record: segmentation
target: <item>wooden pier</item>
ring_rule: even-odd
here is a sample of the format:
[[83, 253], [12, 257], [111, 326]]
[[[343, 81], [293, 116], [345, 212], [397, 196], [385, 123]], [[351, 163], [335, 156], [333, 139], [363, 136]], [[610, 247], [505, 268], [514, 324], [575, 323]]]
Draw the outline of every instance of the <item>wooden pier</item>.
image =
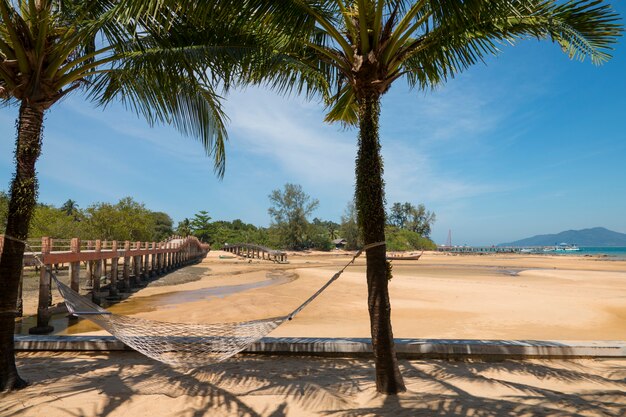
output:
[[278, 263], [287, 263], [287, 254], [281, 251], [275, 250], [262, 246], [250, 244], [227, 244], [221, 249], [227, 252], [232, 253], [245, 258], [269, 260]]
[[445, 246], [437, 247], [437, 251], [441, 252], [460, 253], [522, 253], [525, 248], [519, 247], [509, 247], [487, 246], [480, 247], [464, 246], [450, 246], [452, 247]]
[[[53, 311], [52, 305], [51, 282], [50, 272], [58, 269], [60, 265], [69, 264], [69, 285], [75, 292], [80, 292], [80, 279], [81, 263], [86, 266], [87, 277], [81, 289], [89, 292], [93, 301], [99, 304], [104, 300], [115, 301], [121, 299], [120, 293], [129, 293], [132, 289], [145, 286], [150, 278], [163, 275], [175, 269], [201, 261], [210, 250], [210, 246], [202, 243], [195, 237], [173, 237], [163, 242], [126, 242], [96, 240], [84, 241], [78, 238], [68, 239], [55, 239], [44, 237], [38, 242], [30, 241], [23, 258], [23, 266], [39, 269], [39, 295], [37, 315], [37, 326], [28, 331], [34, 334], [47, 334], [54, 329], [48, 324]], [[22, 286], [20, 282], [17, 310], [18, 316], [22, 316]], [[4, 245], [4, 237], [0, 234], [0, 253]]]

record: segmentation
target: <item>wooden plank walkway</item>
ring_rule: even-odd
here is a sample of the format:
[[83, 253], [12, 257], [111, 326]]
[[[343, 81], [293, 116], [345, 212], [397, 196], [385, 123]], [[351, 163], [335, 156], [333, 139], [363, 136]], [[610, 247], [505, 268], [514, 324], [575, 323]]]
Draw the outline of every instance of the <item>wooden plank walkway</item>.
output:
[[[149, 279], [165, 274], [175, 269], [201, 261], [210, 250], [210, 246], [201, 242], [195, 237], [181, 237], [175, 236], [163, 242], [124, 242], [97, 240], [83, 241], [79, 238], [63, 239], [41, 238], [41, 243], [30, 241], [23, 259], [23, 267], [34, 267], [39, 270], [39, 296], [37, 314], [37, 325], [29, 330], [32, 334], [47, 334], [54, 330], [48, 323], [53, 312], [51, 289], [51, 274], [61, 264], [69, 264], [69, 285], [75, 292], [80, 292], [80, 279], [81, 263], [86, 264], [87, 278], [83, 289], [88, 290], [93, 301], [100, 304], [105, 298], [110, 301], [120, 300], [120, 293], [129, 292], [134, 288], [143, 287]], [[22, 286], [20, 282], [17, 310], [18, 316], [22, 316]], [[4, 245], [4, 236], [0, 235], [0, 253]]]
[[[626, 358], [626, 341], [549, 341], [527, 340], [468, 340], [446, 339], [395, 339], [396, 349], [399, 357], [408, 358], [420, 358], [465, 359], [469, 358], [488, 359], [529, 359], [533, 358], [556, 359], [595, 358]], [[370, 355], [372, 351], [370, 338], [278, 338], [266, 337], [250, 345], [243, 353], [280, 355], [362, 356]], [[45, 336], [15, 335], [15, 349], [22, 351], [100, 351], [133, 350], [111, 336]]]
[[287, 253], [280, 251], [271, 249], [263, 246], [251, 244], [225, 244], [222, 250], [245, 258], [269, 260], [279, 263], [287, 263]]

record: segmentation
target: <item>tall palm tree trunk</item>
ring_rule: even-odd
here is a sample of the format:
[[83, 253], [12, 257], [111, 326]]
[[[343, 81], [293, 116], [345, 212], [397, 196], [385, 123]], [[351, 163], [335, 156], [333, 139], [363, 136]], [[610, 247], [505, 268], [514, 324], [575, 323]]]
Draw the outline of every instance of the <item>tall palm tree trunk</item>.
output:
[[[359, 99], [359, 146], [356, 164], [356, 202], [359, 225], [362, 231], [365, 245], [385, 241], [385, 220], [383, 166], [380, 150], [378, 123], [380, 112], [380, 95], [373, 94]], [[372, 340], [376, 369], [376, 382], [378, 393], [395, 394], [406, 390], [397, 362], [391, 324], [391, 310], [388, 289], [388, 281], [391, 277], [391, 267], [386, 258], [386, 245], [382, 245], [367, 250], [367, 268], [368, 306], [370, 318]]]
[[35, 208], [37, 184], [35, 166], [36, 161], [40, 154], [44, 113], [42, 108], [30, 105], [23, 101], [20, 109], [18, 123], [18, 134], [15, 154], [17, 169], [12, 183], [6, 230], [6, 235], [17, 239], [5, 238], [3, 250], [0, 259], [0, 391], [18, 389], [23, 387], [27, 384], [18, 374], [15, 363], [13, 336], [14, 332], [18, 289], [24, 251], [24, 244], [17, 240], [26, 240], [30, 221]]

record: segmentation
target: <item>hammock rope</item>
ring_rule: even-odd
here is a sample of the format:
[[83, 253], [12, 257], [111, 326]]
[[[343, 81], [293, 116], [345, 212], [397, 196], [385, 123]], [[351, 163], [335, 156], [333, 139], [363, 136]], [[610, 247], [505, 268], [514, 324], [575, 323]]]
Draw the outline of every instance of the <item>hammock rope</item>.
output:
[[[285, 316], [242, 322], [203, 324], [171, 323], [117, 315], [110, 312], [82, 296], [60, 281], [56, 275], [35, 255], [39, 264], [48, 271], [64, 300], [70, 314], [88, 319], [101, 327], [128, 346], [149, 357], [173, 366], [188, 368], [197, 368], [206, 366], [225, 360], [242, 351], [251, 344], [259, 340], [283, 323], [292, 319], [314, 300], [344, 272], [364, 251], [385, 244], [385, 242], [377, 242], [366, 246], [360, 250], [316, 292], [290, 313]], [[19, 240], [27, 246], [26, 242]]]

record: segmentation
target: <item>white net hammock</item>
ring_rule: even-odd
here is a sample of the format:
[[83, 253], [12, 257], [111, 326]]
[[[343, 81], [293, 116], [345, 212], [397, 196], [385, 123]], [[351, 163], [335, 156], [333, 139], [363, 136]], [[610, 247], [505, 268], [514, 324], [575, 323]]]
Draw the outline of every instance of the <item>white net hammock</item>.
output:
[[55, 274], [50, 273], [71, 314], [87, 319], [97, 324], [128, 346], [149, 357], [176, 367], [195, 368], [207, 366], [224, 360], [244, 350], [247, 346], [264, 337], [284, 322], [290, 320], [316, 298], [333, 282], [337, 279], [350, 264], [366, 249], [385, 244], [381, 242], [367, 246], [361, 250], [339, 271], [314, 294], [291, 313], [284, 316], [245, 322], [202, 324], [171, 323], [117, 315], [102, 308], [79, 294], [58, 280]]

